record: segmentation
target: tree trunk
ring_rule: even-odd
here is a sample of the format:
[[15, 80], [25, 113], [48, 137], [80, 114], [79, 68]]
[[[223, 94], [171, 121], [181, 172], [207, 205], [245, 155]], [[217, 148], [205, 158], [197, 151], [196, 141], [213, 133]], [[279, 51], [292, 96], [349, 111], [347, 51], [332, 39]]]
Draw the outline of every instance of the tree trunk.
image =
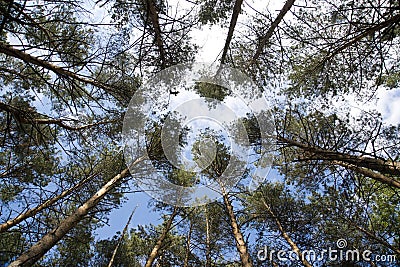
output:
[[388, 242], [380, 237], [377, 236], [373, 233], [358, 225], [357, 225], [353, 222], [351, 222], [351, 226], [352, 225], [357, 229], [365, 234], [372, 239], [385, 246], [393, 251], [399, 255], [400, 255], [400, 248], [397, 248], [392, 245]]
[[375, 172], [369, 169], [362, 167], [357, 166], [353, 164], [350, 164], [346, 162], [335, 160], [333, 160], [332, 163], [354, 171], [360, 174], [373, 179], [379, 182], [395, 187], [400, 188], [400, 182], [396, 180], [393, 178], [388, 177], [378, 172]]
[[119, 247], [120, 246], [127, 231], [131, 220], [138, 206], [136, 206], [132, 212], [126, 224], [115, 248], [113, 252], [112, 256], [108, 265], [108, 267], [112, 267], [115, 257]]
[[232, 232], [236, 241], [236, 245], [241, 261], [243, 267], [253, 267], [251, 260], [250, 254], [249, 254], [247, 246], [245, 242], [239, 226], [237, 223], [232, 204], [231, 203], [226, 193], [224, 191], [223, 196], [224, 201], [230, 221]]
[[159, 17], [155, 6], [153, 0], [142, 0], [147, 2], [146, 3], [150, 19], [151, 19], [152, 24], [155, 35], [155, 41], [160, 54], [161, 64], [163, 70], [166, 66], [166, 61], [164, 47], [163, 43], [161, 30], [159, 22]]
[[305, 267], [312, 267], [312, 266], [304, 257], [296, 243], [292, 240], [283, 228], [282, 223], [281, 225], [280, 221], [275, 215], [267, 203], [263, 200], [262, 201], [267, 210], [275, 221], [278, 228], [282, 236], [287, 242], [295, 253], [298, 255], [299, 259]]
[[[374, 233], [369, 230], [362, 227], [357, 224], [357, 222], [355, 222], [344, 216], [340, 215], [338, 216], [340, 217], [344, 220], [351, 226], [357, 229], [363, 233], [370, 238], [388, 248], [396, 253], [400, 255], [400, 248], [397, 248], [389, 243], [389, 242], [378, 236]], [[327, 207], [324, 209], [330, 213], [333, 213], [332, 209], [330, 207]]]
[[184, 262], [184, 267], [189, 267], [189, 259], [190, 253], [191, 239], [191, 235], [193, 226], [193, 222], [191, 220], [190, 222], [189, 231], [187, 235], [186, 246], [186, 250]]
[[228, 32], [223, 51], [221, 58], [221, 64], [224, 64], [225, 62], [229, 47], [230, 44], [233, 36], [234, 31], [237, 21], [239, 14], [241, 10], [241, 6], [243, 2], [243, 0], [236, 0], [233, 9], [233, 11]]
[[166, 225], [162, 233], [158, 239], [148, 258], [146, 262], [145, 267], [151, 267], [157, 257], [157, 256], [170, 229], [173, 221], [178, 212], [178, 208], [176, 207], [174, 207], [174, 209], [168, 220]]
[[206, 233], [206, 250], [205, 254], [206, 260], [206, 267], [211, 267], [211, 257], [210, 240], [210, 234], [209, 219], [207, 205], [206, 204], [205, 209]]
[[60, 76], [69, 77], [76, 80], [84, 83], [93, 85], [94, 86], [105, 90], [106, 91], [111, 92], [115, 91], [113, 88], [94, 79], [83, 76], [70, 71], [53, 64], [53, 63], [43, 60], [39, 58], [26, 53], [20, 50], [16, 49], [9, 45], [3, 44], [5, 43], [0, 43], [0, 52], [13, 57], [18, 58], [22, 60], [27, 63], [33, 64], [44, 68], [49, 70]]
[[24, 213], [19, 215], [15, 218], [8, 221], [0, 225], [0, 233], [4, 232], [26, 219], [36, 215], [36, 214], [44, 209], [49, 207], [54, 204], [59, 200], [65, 197], [82, 186], [95, 176], [98, 174], [94, 174], [84, 179], [74, 186], [64, 191], [60, 194], [48, 200], [32, 209], [31, 209]]
[[265, 35], [260, 38], [258, 47], [249, 65], [251, 65], [256, 62], [257, 58], [258, 59], [267, 43], [272, 36], [275, 30], [276, 29], [283, 18], [293, 5], [295, 1], [296, 0], [287, 0], [283, 7], [274, 21], [269, 28]]
[[[105, 195], [111, 190], [125, 177], [129, 174], [129, 169], [127, 168], [113, 178], [91, 197], [91, 198], [78, 208], [69, 216], [60, 223], [57, 227], [47, 234], [40, 240], [25, 252], [9, 265], [9, 267], [14, 267], [31, 266], [35, 263], [48, 251], [59, 241], [78, 223], [85, 217], [92, 208], [96, 206]], [[138, 163], [145, 158], [141, 157], [131, 164], [134, 165]]]
[[[0, 110], [5, 111], [12, 114], [16, 121], [23, 124], [40, 125], [57, 125], [67, 130], [76, 131], [87, 129], [96, 126], [109, 123], [115, 122], [118, 120], [105, 121], [101, 121], [89, 124], [78, 126], [71, 126], [65, 123], [67, 120], [63, 119], [51, 118], [46, 115], [38, 113], [34, 111], [21, 109], [11, 105], [4, 103], [0, 102]], [[46, 116], [48, 118], [42, 118]]]
[[376, 158], [360, 156], [357, 156], [340, 152], [327, 150], [307, 144], [305, 144], [292, 140], [278, 136], [277, 140], [289, 146], [298, 147], [308, 154], [304, 158], [304, 160], [326, 160], [354, 171], [378, 181], [395, 187], [400, 188], [400, 181], [398, 181], [383, 174], [393, 175], [400, 177], [400, 166], [399, 162], [386, 161]]

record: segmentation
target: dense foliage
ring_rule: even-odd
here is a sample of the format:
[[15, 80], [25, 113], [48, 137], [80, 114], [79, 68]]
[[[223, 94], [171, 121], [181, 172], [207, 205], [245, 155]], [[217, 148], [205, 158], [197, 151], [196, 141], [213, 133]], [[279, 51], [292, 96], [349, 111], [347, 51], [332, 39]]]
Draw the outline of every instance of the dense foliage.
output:
[[[400, 259], [400, 121], [387, 118], [398, 118], [399, 111], [384, 105], [385, 110], [375, 108], [379, 96], [400, 94], [400, 2], [396, 0], [366, 1], [334, 0], [288, 1], [267, 6], [266, 2], [199, 0], [175, 1], [158, 0], [40, 1], [0, 0], [0, 266], [193, 266], [399, 266]], [[276, 150], [262, 157], [274, 156], [274, 165], [266, 181], [253, 193], [246, 186], [248, 172], [244, 172], [242, 179], [229, 193], [224, 191], [225, 184], [218, 179], [230, 159], [227, 143], [217, 141], [216, 155], [201, 175], [220, 184], [223, 194], [220, 200], [204, 206], [181, 208], [152, 200], [148, 207], [158, 213], [162, 223], [145, 225], [118, 232], [111, 239], [95, 235], [95, 231], [106, 224], [112, 211], [122, 206], [134, 191], [140, 191], [132, 176], [146, 175], [146, 169], [130, 174], [125, 163], [121, 138], [123, 119], [131, 98], [146, 78], [159, 71], [179, 63], [194, 62], [201, 48], [194, 33], [218, 25], [227, 36], [217, 60], [240, 70], [252, 78], [273, 104]], [[163, 117], [146, 130], [146, 146], [154, 166], [160, 168], [171, 182], [186, 186], [196, 182], [190, 172], [181, 171], [166, 159], [160, 139]], [[320, 252], [329, 248], [338, 249], [338, 239], [348, 243], [343, 249], [359, 250], [360, 257], [322, 258], [311, 257], [308, 251]], [[199, 96], [221, 101], [230, 93], [220, 86], [198, 82], [195, 86]], [[243, 120], [255, 154], [259, 153], [261, 133], [254, 116]], [[279, 250], [296, 252], [297, 257], [283, 260], [276, 255]], [[192, 151], [196, 160], [204, 159], [198, 144], [194, 143]], [[186, 131], [182, 136], [182, 147], [189, 142]], [[361, 254], [367, 250], [371, 251], [367, 261]], [[100, 20], [96, 16], [103, 12], [105, 16]], [[263, 257], [272, 251], [273, 257]]]

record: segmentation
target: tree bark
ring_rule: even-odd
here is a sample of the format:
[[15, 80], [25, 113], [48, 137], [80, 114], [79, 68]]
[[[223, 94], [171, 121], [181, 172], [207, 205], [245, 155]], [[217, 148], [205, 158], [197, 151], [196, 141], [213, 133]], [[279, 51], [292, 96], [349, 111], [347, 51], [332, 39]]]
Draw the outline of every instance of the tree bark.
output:
[[159, 22], [159, 17], [155, 6], [153, 0], [142, 0], [146, 2], [147, 7], [150, 19], [151, 19], [152, 24], [155, 35], [155, 41], [160, 54], [161, 64], [162, 69], [166, 68], [166, 63], [165, 52], [163, 43], [161, 30]]
[[211, 257], [210, 240], [210, 234], [209, 219], [207, 205], [205, 207], [206, 232], [206, 250], [205, 254], [206, 260], [206, 267], [211, 267]]
[[241, 6], [243, 2], [243, 0], [236, 0], [234, 6], [232, 15], [228, 32], [226, 40], [221, 58], [221, 64], [224, 64], [225, 62], [229, 47], [230, 44], [233, 36], [234, 31], [237, 21], [239, 14], [241, 10]]
[[366, 168], [361, 167], [341, 161], [333, 160], [332, 162], [333, 164], [341, 166], [354, 171], [358, 173], [371, 178], [379, 182], [386, 184], [390, 186], [395, 187], [400, 189], [400, 182], [392, 178], [386, 176], [380, 173], [372, 171]]
[[251, 65], [257, 61], [267, 43], [283, 18], [293, 5], [295, 1], [296, 0], [287, 0], [283, 7], [276, 18], [271, 25], [265, 35], [261, 37], [259, 41], [259, 46], [258, 44], [257, 49], [249, 65]]
[[[378, 236], [372, 232], [360, 226], [355, 222], [350, 220], [349, 218], [343, 217], [341, 217], [345, 220], [352, 226], [358, 230], [363, 233], [370, 238], [388, 248], [393, 251], [399, 255], [400, 255], [400, 248], [397, 248], [392, 245], [388, 242], [382, 238]], [[332, 212], [332, 210], [330, 208], [326, 209], [330, 212]]]
[[59, 200], [67, 196], [82, 186], [95, 176], [98, 174], [94, 174], [84, 179], [74, 186], [64, 191], [60, 194], [48, 200], [32, 209], [31, 209], [24, 213], [19, 215], [13, 219], [9, 220], [6, 222], [0, 225], [0, 233], [7, 231], [7, 230], [23, 221], [24, 220], [33, 216], [44, 209], [49, 207], [54, 204]]
[[379, 237], [367, 230], [353, 223], [351, 224], [357, 229], [365, 234], [372, 239], [376, 241], [390, 249], [399, 255], [400, 255], [400, 248], [397, 248], [393, 246], [385, 240]]
[[[48, 251], [59, 241], [78, 223], [85, 217], [92, 208], [96, 206], [105, 195], [111, 190], [125, 177], [129, 174], [129, 169], [127, 168], [113, 178], [107, 183], [88, 200], [65, 219], [54, 229], [48, 233], [40, 240], [25, 252], [9, 265], [9, 267], [17, 267], [31, 266], [35, 263]], [[138, 163], [145, 158], [141, 157], [131, 164], [134, 165]]]
[[67, 130], [78, 131], [87, 129], [96, 126], [102, 125], [104, 124], [117, 122], [117, 120], [105, 121], [101, 121], [89, 124], [78, 126], [71, 126], [65, 123], [68, 119], [44, 118], [48, 116], [32, 110], [24, 110], [8, 104], [0, 102], [0, 110], [11, 113], [15, 120], [22, 124], [41, 125], [57, 125]]
[[0, 42], [0, 52], [5, 54], [22, 60], [27, 63], [33, 64], [44, 68], [49, 70], [60, 76], [68, 77], [84, 83], [93, 85], [94, 86], [106, 90], [104, 91], [112, 92], [113, 88], [94, 79], [83, 76], [70, 71], [51, 63], [26, 53], [20, 50], [16, 49], [9, 45]]
[[340, 46], [333, 51], [322, 60], [317, 66], [321, 66], [326, 62], [331, 59], [339, 53], [349, 47], [356, 44], [356, 43], [360, 41], [364, 38], [370, 35], [383, 29], [391, 26], [399, 22], [400, 20], [400, 14], [398, 14], [383, 22], [369, 28], [368, 28], [349, 40], [344, 44]]
[[276, 224], [282, 236], [290, 246], [294, 252], [298, 255], [299, 259], [305, 267], [312, 267], [312, 266], [304, 257], [296, 243], [291, 239], [284, 229], [280, 221], [275, 215], [267, 203], [263, 200], [262, 201], [267, 210], [275, 221]]
[[186, 249], [184, 263], [184, 267], [189, 267], [189, 258], [190, 254], [191, 238], [192, 230], [193, 226], [193, 222], [191, 220], [190, 222], [189, 231], [187, 235], [186, 245]]
[[171, 227], [173, 221], [178, 212], [178, 207], [174, 207], [174, 209], [168, 220], [166, 225], [158, 239], [149, 256], [146, 262], [145, 267], [151, 267], [156, 259], [158, 254]]
[[236, 241], [236, 245], [241, 261], [243, 267], [253, 267], [253, 266], [250, 255], [239, 226], [236, 220], [236, 217], [234, 213], [233, 207], [226, 193], [223, 193], [223, 197], [225, 205], [230, 221], [232, 232]]
[[325, 160], [330, 161], [334, 164], [339, 165], [357, 172], [371, 178], [394, 187], [400, 188], [400, 182], [383, 174], [395, 175], [394, 176], [400, 177], [400, 166], [399, 162], [385, 161], [377, 158], [358, 156], [340, 152], [328, 150], [313, 146], [308, 144], [304, 144], [293, 140], [278, 136], [277, 140], [289, 146], [293, 146], [301, 149], [308, 154], [302, 160]]

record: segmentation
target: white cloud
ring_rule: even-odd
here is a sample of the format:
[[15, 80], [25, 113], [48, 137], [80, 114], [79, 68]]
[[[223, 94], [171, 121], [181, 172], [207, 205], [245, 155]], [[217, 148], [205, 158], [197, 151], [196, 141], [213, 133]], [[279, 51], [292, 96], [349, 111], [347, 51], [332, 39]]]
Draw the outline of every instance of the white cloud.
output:
[[213, 62], [219, 58], [221, 52], [224, 46], [227, 32], [228, 29], [222, 28], [218, 25], [210, 26], [205, 26], [200, 29], [196, 29], [192, 30], [191, 35], [195, 43], [199, 46], [199, 50], [196, 56], [196, 61], [201, 62]]
[[378, 95], [377, 108], [380, 113], [381, 112], [384, 122], [388, 124], [392, 124], [395, 125], [400, 123], [400, 88], [395, 88], [397, 89], [389, 90], [382, 90], [378, 91]]

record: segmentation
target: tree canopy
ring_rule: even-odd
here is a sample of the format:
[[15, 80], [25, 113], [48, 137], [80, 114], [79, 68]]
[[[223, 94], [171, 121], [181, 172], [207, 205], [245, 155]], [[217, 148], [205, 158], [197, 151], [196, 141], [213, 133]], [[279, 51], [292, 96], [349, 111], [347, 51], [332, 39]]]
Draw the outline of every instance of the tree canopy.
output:
[[[323, 0], [273, 2], [232, 0], [114, 0], [82, 1], [0, 0], [0, 266], [207, 266], [398, 266], [400, 262], [400, 112], [396, 104], [400, 102], [400, 2], [396, 0], [369, 1]], [[238, 70], [253, 81], [258, 89], [240, 92], [249, 99], [260, 90], [270, 105], [267, 117], [255, 117], [237, 103], [241, 115], [236, 125], [243, 125], [250, 150], [249, 161], [245, 162], [231, 154], [235, 141], [210, 123], [193, 134], [192, 124], [181, 128], [167, 128], [180, 140], [173, 151], [176, 157], [182, 148], [202, 168], [201, 173], [179, 167], [165, 151], [163, 126], [169, 121], [173, 126], [184, 119], [155, 108], [143, 131], [142, 145], [147, 151], [148, 159], [139, 153], [132, 159], [126, 159], [122, 135], [125, 115], [129, 113], [131, 99], [153, 75], [178, 64], [195, 62], [201, 53], [207, 53], [197, 39], [208, 28], [225, 37], [217, 57], [210, 60]], [[138, 213], [120, 219], [127, 225], [111, 238], [95, 234], [107, 223], [113, 211], [123, 206], [131, 196], [142, 191], [137, 178], [149, 176], [147, 161], [169, 182], [186, 187], [214, 181], [221, 198], [205, 205], [185, 207], [153, 199], [147, 205], [159, 215], [160, 222], [130, 227]], [[222, 103], [239, 101], [228, 87], [198, 80], [191, 88], [192, 95], [205, 100], [210, 111]], [[167, 105], [183, 95], [182, 91], [169, 89], [165, 95], [155, 91], [137, 102], [137, 109], [149, 104], [156, 94]], [[253, 189], [249, 185], [253, 168], [266, 168], [264, 159], [273, 162], [269, 175]], [[235, 185], [221, 178], [232, 162], [246, 164], [241, 173], [233, 172]], [[269, 152], [263, 151], [262, 139], [274, 140]], [[263, 124], [273, 125], [273, 134], [263, 131]], [[327, 254], [330, 249], [338, 251], [334, 259]]]

